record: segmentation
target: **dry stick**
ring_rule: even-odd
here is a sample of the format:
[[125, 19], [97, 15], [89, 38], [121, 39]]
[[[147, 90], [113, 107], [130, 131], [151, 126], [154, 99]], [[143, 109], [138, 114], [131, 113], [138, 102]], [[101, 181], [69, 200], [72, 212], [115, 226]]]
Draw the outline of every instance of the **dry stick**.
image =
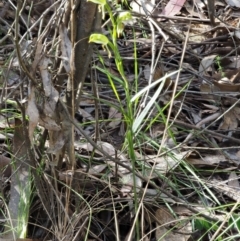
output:
[[209, 17], [212, 27], [216, 26], [215, 25], [215, 5], [214, 7], [215, 3], [215, 0], [208, 0], [208, 13]]
[[[75, 68], [76, 68], [74, 60], [75, 56], [75, 53], [76, 49], [74, 48], [76, 39], [76, 21], [77, 15], [74, 0], [71, 0], [71, 9], [72, 7], [71, 14], [71, 32], [72, 50], [70, 62], [71, 70], [70, 75], [68, 81], [68, 87], [70, 87], [69, 91], [71, 91], [70, 96], [70, 98], [67, 98], [67, 103], [69, 111], [69, 112], [74, 120], [75, 110], [75, 103], [74, 88]], [[72, 169], [74, 170], [76, 165], [74, 149], [74, 127], [73, 124], [70, 133], [70, 142], [68, 145], [69, 157]]]
[[[177, 90], [177, 88], [180, 76], [181, 71], [180, 70], [177, 74], [176, 80], [174, 86], [172, 94], [172, 100], [169, 107], [167, 119], [165, 124], [166, 128], [164, 130], [162, 141], [160, 147], [158, 151], [158, 155], [160, 155], [161, 150], [165, 141], [167, 132], [169, 127], [168, 126], [170, 118], [171, 113], [172, 111], [174, 100]], [[180, 62], [179, 69], [183, 68], [182, 67], [185, 54], [187, 46], [188, 39], [190, 30], [191, 23], [190, 21], [187, 34], [185, 40], [183, 48], [183, 50]]]
[[[216, 112], [218, 113], [215, 113], [203, 119], [195, 125], [197, 126], [195, 127], [199, 128], [206, 123], [211, 122], [209, 121], [216, 120], [220, 115], [221, 117], [221, 113], [220, 112]], [[190, 133], [185, 139], [183, 142], [184, 142], [184, 143], [188, 141], [192, 138], [193, 134], [194, 133]]]
[[233, 141], [239, 144], [240, 144], [240, 139], [239, 139], [232, 137], [227, 136], [223, 134], [217, 133], [217, 132], [205, 129], [201, 129], [201, 128], [194, 125], [188, 124], [184, 122], [177, 120], [169, 120], [174, 123], [175, 123], [175, 124], [183, 127], [197, 130], [201, 132], [205, 132], [212, 135], [213, 136], [224, 138], [225, 138], [229, 140]]
[[[203, 131], [209, 127], [218, 120], [222, 117], [224, 116], [236, 106], [240, 101], [240, 100], [237, 100], [234, 104], [223, 113], [222, 114], [219, 112], [213, 114], [205, 118], [196, 124], [196, 127], [200, 127], [204, 124], [211, 121], [212, 120], [214, 120], [214, 122], [213, 122], [206, 127]], [[188, 141], [193, 135], [191, 132], [184, 141], [184, 143]]]
[[[159, 18], [163, 19], [167, 19], [179, 21], [180, 20], [182, 22], [184, 20], [195, 22], [209, 23], [210, 22], [209, 19], [204, 19], [189, 17], [174, 16], [170, 16], [158, 14], [158, 15], [151, 14], [151, 18], [154, 19], [159, 19]], [[144, 14], [135, 12], [131, 14], [134, 16], [143, 17], [147, 16]]]
[[[164, 42], [166, 42], [168, 38], [162, 30], [154, 20], [149, 16], [148, 11], [145, 6], [145, 4], [143, 0], [141, 0], [141, 4], [144, 11], [147, 17], [148, 23], [150, 27], [152, 35], [152, 44], [151, 48], [152, 58], [151, 63], [150, 76], [148, 81], [148, 85], [150, 85], [151, 84], [153, 80], [153, 76], [157, 65], [157, 62], [155, 63], [156, 46], [155, 39], [155, 33], [154, 26], [155, 26], [163, 38], [164, 40]], [[147, 98], [149, 93], [149, 89], [148, 89], [145, 95], [145, 97], [143, 103], [141, 104], [142, 108], [144, 108], [146, 103]]]
[[30, 73], [27, 68], [23, 61], [21, 54], [19, 42], [18, 36], [19, 26], [19, 19], [20, 13], [23, 3], [23, 1], [18, 1], [16, 12], [15, 19], [16, 23], [15, 24], [15, 41], [16, 51], [19, 63], [19, 64], [25, 73], [34, 85], [37, 86], [37, 82], [36, 81]]
[[[148, 22], [151, 30], [152, 36], [152, 44], [151, 48], [152, 56], [151, 66], [149, 79], [148, 80], [148, 85], [151, 85], [152, 81], [153, 83], [153, 78], [155, 70], [154, 65], [155, 67], [155, 60], [154, 62], [155, 58], [156, 49], [155, 38], [155, 33], [153, 25], [149, 20]], [[149, 93], [150, 89], [148, 89], [145, 94], [144, 100], [143, 101], [140, 106], [142, 107], [141, 109], [140, 107], [139, 115], [141, 114], [143, 107], [144, 109], [146, 104], [146, 103]]]
[[[94, 142], [85, 132], [78, 124], [74, 119], [72, 119], [65, 105], [62, 101], [63, 100], [59, 99], [59, 102], [66, 114], [69, 120], [79, 131], [94, 148], [102, 153], [106, 158], [123, 167], [129, 171], [129, 172], [133, 173], [133, 169], [127, 165], [124, 164], [120, 161], [116, 159], [115, 159], [111, 156]], [[164, 189], [160, 187], [153, 182], [143, 176], [139, 173], [135, 173], [135, 175], [141, 179], [146, 182], [148, 182], [156, 188], [156, 189], [165, 194], [176, 202], [181, 204], [182, 205], [187, 208], [194, 213], [198, 214], [208, 220], [216, 222], [219, 222], [222, 221], [215, 217], [211, 217], [202, 213], [198, 213], [200, 212], [189, 205], [191, 204], [186, 203], [183, 199], [176, 197]]]
[[95, 114], [95, 118], [96, 122], [95, 127], [95, 141], [97, 141], [98, 140], [100, 135], [99, 128], [99, 110], [98, 106], [100, 97], [99, 94], [97, 86], [97, 78], [96, 67], [94, 70], [94, 77], [93, 74], [93, 69], [91, 72], [91, 80], [93, 92], [94, 98]]
[[[75, 111], [75, 100], [74, 89], [75, 67], [75, 60], [74, 62], [76, 47], [75, 49], [76, 39], [76, 31], [77, 7], [74, 0], [71, 0], [70, 3], [71, 11], [70, 18], [71, 32], [71, 36], [72, 50], [70, 60], [70, 72], [67, 85], [67, 91], [70, 91], [68, 92], [66, 100], [68, 108], [68, 112], [72, 119], [74, 119]], [[66, 147], [68, 152], [69, 160], [73, 174], [72, 176], [71, 174], [70, 182], [69, 186], [74, 188], [75, 190], [76, 184], [76, 180], [74, 183], [73, 180], [75, 174], [76, 164], [75, 156], [74, 143], [75, 140], [74, 135], [74, 125], [71, 125], [71, 129], [70, 127], [68, 131], [69, 139], [70, 140], [66, 143]], [[66, 200], [65, 209], [68, 210], [70, 202], [71, 191], [70, 187], [66, 192]], [[64, 227], [66, 227], [68, 222], [67, 218], [64, 218]], [[78, 199], [75, 195], [75, 201], [78, 202]], [[76, 207], [80, 205], [76, 203]]]

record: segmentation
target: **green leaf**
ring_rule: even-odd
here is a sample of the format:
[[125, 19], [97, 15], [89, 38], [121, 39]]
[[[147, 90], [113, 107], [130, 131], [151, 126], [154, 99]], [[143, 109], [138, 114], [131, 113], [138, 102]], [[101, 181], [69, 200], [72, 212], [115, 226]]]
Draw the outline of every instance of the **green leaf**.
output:
[[229, 222], [229, 226], [234, 225], [236, 229], [237, 228], [239, 231], [240, 229], [240, 216], [238, 214], [234, 214], [230, 217]]
[[130, 12], [120, 12], [117, 19], [117, 32], [118, 36], [123, 32], [124, 28], [124, 23], [125, 25], [127, 21], [132, 19], [132, 16]]
[[210, 222], [207, 220], [203, 218], [197, 217], [199, 218], [195, 219], [195, 227], [196, 229], [205, 231], [210, 230], [215, 230], [215, 232], [218, 228], [220, 226], [216, 223]]
[[155, 81], [149, 85], [144, 88], [140, 91], [134, 96], [132, 97], [131, 102], [135, 101], [138, 98], [148, 90], [153, 87], [155, 86], [169, 77], [172, 77], [170, 76], [174, 75], [180, 71], [181, 71], [181, 69], [176, 71], [175, 71], [171, 73], [167, 74], [159, 79]]
[[106, 4], [106, 0], [87, 0], [87, 2], [94, 2], [92, 3], [98, 4], [104, 6]]
[[105, 46], [109, 43], [109, 41], [107, 37], [105, 35], [101, 34], [91, 34], [90, 39], [89, 37], [89, 42], [92, 42], [97, 44], [101, 44]]
[[208, 221], [204, 219], [200, 218], [199, 218], [195, 220], [195, 228], [198, 230], [207, 230], [211, 228], [212, 224]]
[[124, 12], [120, 12], [118, 16], [118, 21], [122, 21], [121, 22], [127, 21], [132, 19], [132, 16], [130, 12], [126, 11]]
[[132, 129], [133, 133], [135, 133], [140, 130], [139, 128], [141, 124], [143, 121], [143, 120], [149, 112], [152, 107], [153, 106], [155, 101], [158, 97], [164, 85], [165, 81], [166, 80], [162, 81], [162, 82], [157, 90], [151, 99], [143, 110], [138, 117], [136, 117], [133, 123], [133, 125]]

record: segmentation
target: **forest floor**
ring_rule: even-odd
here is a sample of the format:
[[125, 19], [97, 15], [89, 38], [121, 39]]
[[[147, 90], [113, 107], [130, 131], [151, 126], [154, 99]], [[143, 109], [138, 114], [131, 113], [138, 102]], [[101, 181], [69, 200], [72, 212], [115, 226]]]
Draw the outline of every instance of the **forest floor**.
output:
[[[240, 240], [240, 185], [239, 181], [240, 145], [240, 58], [239, 54], [240, 30], [240, 5], [238, 0], [216, 0], [214, 11], [209, 14], [207, 2], [196, 0], [175, 0], [118, 2], [114, 1], [108, 2], [95, 0], [81, 5], [81, 1], [60, 0], [56, 1], [8, 1], [0, 0], [0, 85], [0, 145], [1, 191], [0, 204], [1, 240], [44, 240], [161, 241], [191, 241]], [[101, 14], [101, 27], [85, 39], [89, 50], [82, 48], [82, 56], [76, 55], [75, 51], [83, 39], [73, 42], [74, 29], [73, 18], [81, 19], [80, 7], [95, 19]], [[80, 83], [74, 82], [79, 69], [78, 62], [87, 63]], [[83, 25], [87, 28], [89, 23], [85, 21]], [[94, 6], [95, 15], [90, 14]]]

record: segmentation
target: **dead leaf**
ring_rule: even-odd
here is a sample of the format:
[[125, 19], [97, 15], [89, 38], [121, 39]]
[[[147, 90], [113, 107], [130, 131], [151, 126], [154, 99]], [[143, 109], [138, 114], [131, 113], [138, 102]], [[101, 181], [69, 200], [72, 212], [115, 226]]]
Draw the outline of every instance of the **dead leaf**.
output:
[[96, 121], [95, 120], [91, 114], [87, 111], [82, 108], [78, 108], [79, 112], [84, 119], [84, 121], [86, 120], [90, 121], [88, 120], [92, 121]]
[[[221, 91], [220, 90], [217, 86], [213, 84], [211, 85], [207, 83], [204, 80], [203, 82], [200, 86], [200, 91], [205, 93], [201, 95], [203, 96], [202, 97], [206, 100], [217, 102], [219, 102], [221, 98], [219, 95], [214, 95], [211, 93], [217, 92]], [[206, 95], [206, 92], [210, 94]]]
[[11, 159], [5, 156], [1, 155], [0, 156], [0, 174], [1, 176], [4, 175], [4, 177], [10, 177], [11, 175], [11, 169], [10, 162], [11, 164]]
[[[61, 128], [59, 124], [57, 124], [58, 120], [57, 119], [56, 110], [56, 106], [58, 102], [59, 98], [59, 94], [57, 90], [53, 87], [52, 80], [52, 79], [48, 70], [48, 66], [51, 62], [49, 58], [43, 57], [39, 63], [39, 69], [41, 74], [45, 96], [41, 96], [39, 97], [42, 98], [42, 106], [38, 107], [42, 109], [41, 110], [39, 119], [39, 123], [44, 127], [50, 131], [57, 131], [61, 130]], [[43, 93], [40, 93], [40, 95], [43, 95]]]
[[237, 7], [240, 8], [240, 1], [238, 0], [225, 0], [227, 4], [233, 7]]
[[[230, 56], [226, 58], [226, 62], [228, 62], [224, 65], [224, 69], [235, 69], [235, 68], [239, 69], [240, 67], [240, 56]], [[236, 30], [234, 31], [238, 31], [240, 30]]]
[[194, 113], [193, 111], [190, 113], [193, 118], [193, 120], [194, 124], [195, 124], [199, 123], [202, 119], [200, 115], [200, 113]]
[[209, 187], [214, 188], [218, 192], [224, 194], [232, 199], [239, 202], [240, 198], [239, 192], [236, 192], [236, 189], [226, 184], [226, 181], [221, 181], [214, 179], [209, 181], [208, 182], [207, 180], [205, 184]]
[[232, 171], [229, 176], [228, 181], [228, 186], [234, 188], [238, 190], [240, 189], [239, 180], [238, 182], [239, 178], [236, 174], [236, 172]]
[[57, 90], [53, 87], [52, 81], [51, 81], [52, 79], [50, 75], [48, 70], [48, 66], [51, 62], [49, 58], [43, 57], [39, 64], [39, 67], [42, 79], [45, 95], [46, 96], [48, 100], [45, 104], [44, 109], [45, 114], [50, 117], [53, 117], [55, 114], [55, 109], [59, 98], [59, 94]]
[[[206, 19], [206, 16], [202, 13], [203, 12], [198, 10], [200, 9], [202, 10], [205, 5], [204, 4], [204, 3], [199, 0], [196, 0], [193, 2], [190, 1], [185, 3], [185, 7], [189, 14], [193, 17], [197, 17], [201, 19]], [[194, 7], [195, 5], [198, 9], [196, 12]]]
[[[158, 65], [155, 69], [154, 73], [153, 74], [153, 82], [158, 81], [159, 79], [164, 77], [165, 73], [165, 71], [159, 66]], [[144, 71], [143, 71], [145, 79], [148, 80], [149, 80], [151, 74], [151, 70], [150, 65], [146, 65], [144, 68]], [[165, 80], [164, 86], [163, 88], [165, 91], [167, 87], [169, 89], [172, 85], [172, 79], [169, 77], [168, 76]], [[154, 85], [154, 90], [157, 90], [159, 86], [159, 84], [155, 86]], [[170, 76], [173, 77], [174, 79], [174, 76]]]
[[31, 68], [32, 66], [31, 73], [34, 73], [36, 71], [37, 65], [38, 65], [40, 60], [41, 60], [41, 57], [43, 49], [43, 45], [41, 40], [39, 40], [38, 42], [37, 40], [37, 45], [35, 54], [33, 62]]
[[210, 55], [208, 56], [203, 58], [199, 66], [199, 75], [202, 76], [209, 76], [209, 72], [212, 72], [212, 70], [211, 66], [213, 63], [217, 55]]
[[[125, 196], [130, 193], [134, 188], [134, 192], [133, 193], [137, 192], [137, 193], [139, 192], [141, 187], [142, 187], [142, 180], [134, 174], [130, 173], [122, 175], [121, 182], [123, 185], [123, 187], [121, 189], [122, 195]], [[134, 186], [135, 183], [135, 188]], [[135, 182], [134, 180], [135, 178]]]
[[[138, 0], [139, 1], [132, 1], [130, 5], [133, 11], [138, 13], [146, 15], [145, 11], [143, 10], [146, 9], [149, 15], [153, 14], [155, 15], [157, 14], [154, 10], [156, 3], [155, 5], [155, 0], [146, 0], [142, 1]], [[142, 4], [144, 4], [144, 7], [142, 7]]]
[[122, 118], [122, 114], [121, 112], [117, 112], [119, 111], [115, 108], [111, 106], [109, 110], [109, 112], [108, 119], [111, 120], [109, 119], [113, 120], [107, 125], [111, 128], [116, 128], [121, 122]]
[[165, 128], [166, 128], [164, 124], [160, 123], [156, 123], [151, 129], [151, 130], [150, 134], [152, 138], [156, 138], [160, 136], [164, 133]]
[[[127, 195], [125, 194], [131, 192], [134, 187], [134, 183], [136, 183], [137, 191], [141, 190], [139, 189], [142, 185], [142, 180], [135, 175], [131, 173], [125, 168], [121, 166], [118, 166], [117, 169], [118, 175], [120, 175], [123, 186], [121, 189], [122, 195]], [[122, 163], [131, 167], [131, 165], [129, 161], [124, 155], [119, 153], [118, 151], [116, 154], [116, 151], [114, 147], [110, 144], [106, 142], [98, 141], [97, 140], [97, 145], [111, 156], [117, 156], [117, 157]], [[75, 141], [75, 147], [79, 149], [84, 149], [89, 152], [93, 152], [94, 148], [90, 143], [77, 143], [77, 145]], [[107, 161], [108, 165], [113, 167], [113, 172], [115, 172], [116, 168], [116, 163], [112, 161]], [[101, 155], [103, 154], [99, 150], [95, 150], [95, 152]], [[135, 177], [135, 182], [134, 180]]]
[[[183, 233], [191, 233], [192, 231], [191, 223], [188, 221], [184, 221], [179, 218], [176, 219], [170, 212], [167, 208], [163, 207], [162, 207], [158, 209], [157, 210], [155, 214], [157, 227], [156, 232], [156, 238], [157, 240], [170, 241], [176, 240], [181, 241], [187, 241], [189, 238], [191, 236]], [[174, 232], [173, 229], [171, 232], [171, 228], [177, 229], [179, 233]]]
[[224, 155], [206, 155], [206, 156], [199, 158], [188, 157], [184, 160], [187, 160], [185, 161], [193, 165], [216, 165], [221, 163], [222, 162], [228, 162], [228, 161]]
[[39, 112], [35, 102], [35, 90], [33, 86], [30, 91], [29, 99], [28, 100], [28, 104], [27, 108], [26, 113], [29, 117], [29, 126], [28, 130], [29, 134], [29, 138], [32, 144], [33, 144], [33, 139], [34, 131], [38, 123], [39, 119]]
[[[97, 143], [96, 143], [102, 150], [106, 152], [111, 156], [115, 156], [116, 152], [114, 147], [110, 144], [106, 142], [101, 141], [97, 141]], [[89, 152], [92, 152], [95, 148], [89, 143], [79, 143], [75, 142], [75, 147], [79, 149], [84, 149]], [[96, 150], [94, 151], [102, 156], [102, 153], [100, 151]]]
[[163, 15], [170, 16], [174, 16], [178, 13], [179, 13], [183, 6], [186, 0], [169, 0], [168, 4], [166, 6], [163, 10], [161, 14]]
[[224, 116], [223, 121], [220, 125], [219, 128], [219, 130], [236, 130], [238, 126], [238, 122], [239, 118], [238, 119], [240, 112], [240, 108], [237, 109], [237, 106], [235, 111], [235, 108], [230, 109]]
[[[140, 155], [141, 159], [148, 162], [156, 163], [155, 167], [155, 171], [158, 172], [166, 174], [170, 169], [172, 170], [178, 166], [181, 162], [190, 152], [188, 151], [185, 152], [179, 153], [171, 153], [174, 155], [168, 156], [168, 155], [160, 157], [156, 155], [148, 155], [146, 156]], [[150, 170], [149, 171], [150, 173]]]
[[71, 69], [70, 63], [71, 61], [72, 44], [68, 36], [67, 30], [63, 23], [60, 26], [59, 32], [61, 41], [61, 46], [62, 58], [62, 62], [64, 67], [66, 71], [66, 73], [69, 73]]
[[240, 75], [240, 68], [236, 69], [234, 69], [226, 70], [222, 72], [214, 74], [212, 76], [216, 82], [217, 81], [219, 83], [233, 84], [236, 84], [240, 82], [239, 73]]
[[47, 116], [40, 116], [39, 119], [39, 124], [44, 127], [50, 131], [60, 131], [61, 129], [60, 125], [57, 124], [54, 120]]
[[223, 83], [224, 82], [220, 83], [216, 81], [213, 81], [214, 86], [218, 88], [220, 90], [218, 91], [227, 92], [239, 92], [240, 90], [240, 84], [237, 84]]

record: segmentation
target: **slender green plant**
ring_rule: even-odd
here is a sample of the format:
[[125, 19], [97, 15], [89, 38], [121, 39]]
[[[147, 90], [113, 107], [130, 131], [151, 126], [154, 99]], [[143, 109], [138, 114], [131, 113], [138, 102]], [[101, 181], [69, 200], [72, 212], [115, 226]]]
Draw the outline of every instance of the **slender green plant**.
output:
[[216, 56], [216, 63], [218, 67], [218, 71], [220, 72], [221, 76], [221, 77], [225, 77], [225, 75], [221, 62], [221, 57], [220, 56]]
[[[114, 57], [116, 66], [121, 78], [116, 80], [120, 83], [124, 90], [125, 94], [126, 105], [122, 104], [119, 96], [116, 90], [115, 83], [112, 77], [108, 72], [104, 70], [108, 77], [111, 86], [118, 101], [120, 105], [121, 112], [123, 116], [126, 128], [126, 132], [125, 141], [124, 145], [128, 148], [128, 154], [131, 161], [133, 172], [133, 185], [134, 193], [137, 194], [135, 171], [136, 158], [134, 150], [134, 143], [135, 135], [133, 127], [134, 127], [134, 114], [133, 110], [135, 104], [131, 100], [132, 91], [129, 85], [129, 82], [124, 72], [123, 63], [119, 50], [117, 42], [117, 39], [123, 30], [123, 22], [131, 19], [131, 15], [129, 11], [125, 11], [118, 14], [116, 18], [114, 15], [110, 5], [106, 0], [89, 0], [99, 5], [100, 10], [101, 9], [103, 17], [104, 18], [106, 10], [108, 14], [113, 27], [109, 29], [111, 40], [109, 40], [104, 34], [95, 33], [90, 36], [89, 42], [100, 44], [108, 51], [108, 56], [111, 57], [112, 53]], [[137, 195], [134, 195], [135, 212], [138, 207]], [[136, 225], [137, 235], [139, 239], [139, 224], [137, 221]], [[101, 61], [103, 65], [103, 62], [100, 56]]]

